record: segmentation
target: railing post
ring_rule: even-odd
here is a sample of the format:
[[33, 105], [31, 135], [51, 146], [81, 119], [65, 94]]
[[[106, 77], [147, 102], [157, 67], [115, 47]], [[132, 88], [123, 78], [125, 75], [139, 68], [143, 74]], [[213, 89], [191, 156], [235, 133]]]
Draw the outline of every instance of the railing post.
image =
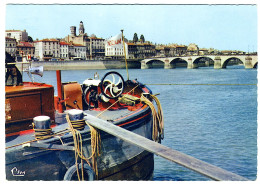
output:
[[61, 76], [61, 72], [60, 70], [56, 70], [57, 85], [58, 99], [57, 105], [58, 109], [58, 112], [61, 113], [63, 112], [63, 109], [61, 101], [63, 97], [62, 96], [62, 89]]

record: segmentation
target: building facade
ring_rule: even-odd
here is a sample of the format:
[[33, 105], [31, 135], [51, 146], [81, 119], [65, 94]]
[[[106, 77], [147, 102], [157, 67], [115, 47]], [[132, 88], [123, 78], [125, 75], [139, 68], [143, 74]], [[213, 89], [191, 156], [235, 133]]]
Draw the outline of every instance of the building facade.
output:
[[76, 26], [71, 26], [70, 29], [71, 33], [63, 39], [66, 41], [66, 42], [74, 44], [78, 44], [82, 45], [86, 47], [86, 59], [103, 59], [105, 56], [105, 39], [99, 38], [94, 35], [88, 36], [88, 35], [85, 31], [84, 25], [82, 21], [81, 20], [79, 27], [79, 35], [77, 35], [76, 30]]
[[105, 41], [105, 59], [124, 59], [126, 56], [127, 60], [129, 58], [128, 51], [128, 44], [124, 42], [123, 42], [122, 38], [122, 34], [123, 33], [119, 34], [110, 38]]
[[17, 46], [17, 49], [16, 56], [23, 57], [21, 56], [26, 56], [27, 58], [27, 60], [31, 60], [34, 56], [35, 52], [35, 48], [33, 44], [34, 43], [24, 42], [21, 41]]
[[5, 36], [11, 38], [15, 38], [17, 42], [24, 41], [28, 41], [28, 32], [27, 34], [26, 30], [21, 31], [19, 30], [6, 30], [5, 32]]
[[143, 43], [139, 42], [135, 42], [137, 43], [127, 43], [128, 47], [128, 52], [129, 58], [134, 59], [142, 58], [146, 58], [155, 57], [156, 55], [155, 45], [151, 44], [148, 42]]
[[198, 55], [199, 53], [199, 48], [196, 44], [192, 43], [188, 45], [187, 50], [187, 54], [190, 55]]
[[99, 60], [100, 59], [104, 59], [105, 55], [105, 39], [101, 38], [98, 38], [94, 35], [90, 35], [92, 36], [88, 38], [89, 40], [89, 44], [87, 48], [89, 49], [89, 50], [88, 54], [89, 52], [88, 58], [91, 59], [95, 59]]
[[71, 59], [86, 60], [86, 47], [84, 45], [78, 44], [73, 44], [74, 48], [74, 51], [75, 57]]
[[60, 58], [60, 45], [58, 40], [56, 39], [44, 39], [35, 42], [35, 57], [39, 58], [38, 59], [47, 61], [53, 58]]
[[69, 55], [69, 48], [70, 44], [66, 42], [62, 41], [60, 41], [60, 59], [63, 60], [68, 60], [70, 56]]
[[15, 38], [5, 37], [5, 51], [9, 53], [10, 54], [12, 55], [10, 56], [16, 56], [17, 47], [17, 43]]

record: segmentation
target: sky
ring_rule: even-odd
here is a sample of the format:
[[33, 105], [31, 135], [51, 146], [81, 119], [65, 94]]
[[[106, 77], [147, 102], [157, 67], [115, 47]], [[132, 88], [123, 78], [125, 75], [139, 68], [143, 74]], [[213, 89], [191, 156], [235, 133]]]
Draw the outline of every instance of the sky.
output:
[[5, 11], [5, 29], [26, 30], [33, 39], [54, 38], [63, 38], [70, 33], [70, 26], [77, 26], [77, 35], [80, 21], [83, 21], [85, 32], [89, 35], [94, 34], [98, 37], [106, 39], [119, 33], [122, 28], [124, 30], [124, 34], [127, 39], [132, 40], [135, 32], [139, 37], [143, 34], [146, 41], [150, 41], [155, 44], [165, 44], [174, 43], [188, 45], [195, 42], [200, 48], [214, 48], [220, 50], [228, 50], [257, 51], [257, 5], [230, 5], [187, 4], [183, 5], [177, 4], [119, 4], [101, 4], [75, 5], [67, 4], [63, 5], [59, 4], [40, 5], [30, 4], [25, 5], [21, 4], [17, 5], [7, 3]]

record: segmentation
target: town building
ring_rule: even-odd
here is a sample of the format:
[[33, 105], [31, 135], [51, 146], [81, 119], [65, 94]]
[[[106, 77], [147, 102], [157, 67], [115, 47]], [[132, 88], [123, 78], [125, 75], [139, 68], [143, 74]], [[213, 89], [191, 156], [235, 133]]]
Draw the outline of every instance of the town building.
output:
[[142, 58], [146, 58], [155, 57], [156, 56], [155, 45], [151, 44], [148, 42], [142, 43], [144, 42], [137, 42], [135, 43], [127, 43], [128, 47], [128, 54], [129, 58], [134, 59]]
[[22, 41], [18, 43], [17, 48], [16, 56], [23, 58], [22, 57], [22, 56], [26, 56], [27, 58], [27, 60], [31, 60], [34, 56], [35, 51], [35, 47], [34, 47], [33, 43], [25, 42]]
[[10, 56], [16, 56], [17, 46], [17, 42], [15, 38], [5, 37], [5, 51], [9, 53], [10, 54], [12, 55]]
[[85, 46], [81, 44], [73, 44], [75, 52], [74, 53], [75, 57], [72, 59], [77, 60], [86, 60], [86, 46]]
[[183, 56], [187, 54], [187, 46], [183, 45], [177, 45], [176, 48], [176, 50], [174, 54], [176, 56]]
[[188, 45], [187, 50], [187, 55], [198, 55], [199, 53], [199, 48], [196, 44], [192, 43]]
[[96, 35], [92, 34], [94, 35], [92, 35], [87, 39], [89, 43], [88, 48], [87, 46], [88, 54], [89, 52], [88, 58], [93, 59], [98, 59], [96, 60], [103, 59], [104, 59], [105, 55], [105, 39], [101, 38], [97, 38]]
[[60, 45], [58, 40], [56, 39], [44, 39], [42, 40], [37, 41], [33, 44], [35, 44], [35, 57], [36, 57], [41, 60], [49, 61], [50, 59], [55, 58], [57, 59], [60, 58]]
[[128, 45], [127, 43], [123, 41], [122, 37], [122, 33], [118, 34], [118, 35], [108, 38], [105, 43], [105, 59], [124, 59], [126, 56], [127, 60], [129, 58], [128, 51]]
[[27, 34], [26, 30], [21, 31], [19, 30], [6, 30], [5, 32], [5, 36], [11, 38], [15, 38], [17, 42], [24, 41], [28, 41], [28, 32]]
[[183, 45], [173, 44], [170, 44], [166, 45], [157, 45], [156, 48], [156, 56], [159, 57], [165, 56], [166, 57], [183, 56], [187, 54], [187, 46]]
[[69, 46], [72, 45], [68, 43], [63, 41], [60, 41], [60, 59], [63, 60], [69, 60], [70, 57], [69, 52]]
[[209, 50], [205, 48], [200, 48], [199, 51], [199, 55], [208, 55], [209, 54]]
[[97, 36], [95, 35], [88, 36], [88, 35], [89, 34], [85, 33], [85, 29], [82, 21], [81, 20], [79, 27], [79, 35], [77, 35], [76, 30], [76, 26], [71, 26], [70, 29], [71, 32], [70, 35], [66, 36], [64, 39], [65, 41], [69, 43], [78, 44], [82, 45], [86, 47], [86, 59], [103, 59], [105, 56], [105, 39], [95, 37]]
[[[115, 47], [106, 45], [105, 48], [105, 59], [124, 59], [125, 57], [123, 44], [119, 47]], [[128, 47], [127, 43], [125, 43], [126, 57], [128, 60], [129, 58], [128, 51]]]

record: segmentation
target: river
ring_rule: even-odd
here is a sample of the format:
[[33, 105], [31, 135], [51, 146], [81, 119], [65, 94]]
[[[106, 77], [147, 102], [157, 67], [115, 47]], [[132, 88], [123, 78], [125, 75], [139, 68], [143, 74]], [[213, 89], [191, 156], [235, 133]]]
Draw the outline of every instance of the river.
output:
[[[225, 69], [214, 69], [210, 67], [195, 69], [178, 68], [174, 69], [149, 69], [145, 70], [137, 69], [130, 69], [129, 72], [130, 79], [136, 79], [145, 84], [155, 93], [161, 93], [158, 97], [162, 105], [165, 123], [165, 137], [161, 144], [169, 147], [214, 165], [235, 173], [252, 180], [256, 180], [257, 168], [257, 85], [244, 85], [247, 84], [257, 84], [257, 69], [245, 69], [242, 65], [236, 66], [229, 66]], [[155, 155], [154, 181], [204, 181], [209, 179], [185, 168]], [[75, 81], [81, 83], [88, 78], [93, 78], [94, 73], [97, 72], [101, 78], [109, 70], [75, 70], [71, 71], [62, 71], [62, 82]], [[56, 91], [56, 75], [55, 71], [45, 71], [43, 77], [35, 76], [35, 81], [49, 83], [55, 86]], [[126, 79], [126, 71], [122, 69], [117, 70]], [[149, 85], [151, 84], [180, 84], [178, 85]], [[24, 81], [28, 80], [27, 74], [24, 74]]]

